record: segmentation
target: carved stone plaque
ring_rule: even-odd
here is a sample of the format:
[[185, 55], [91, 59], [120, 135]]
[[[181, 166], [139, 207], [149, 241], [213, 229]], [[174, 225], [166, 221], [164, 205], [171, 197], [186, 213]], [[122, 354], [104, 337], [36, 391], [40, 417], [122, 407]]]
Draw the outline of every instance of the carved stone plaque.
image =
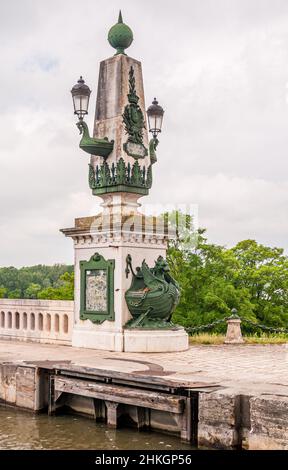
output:
[[128, 142], [123, 145], [125, 146], [123, 146], [126, 153], [130, 156], [134, 157], [135, 159], [140, 158], [140, 159], [145, 157], [147, 155], [147, 151], [146, 147], [142, 144], [140, 144], [128, 141]]
[[114, 321], [114, 276], [115, 260], [105, 260], [103, 256], [96, 252], [88, 261], [80, 261], [80, 320], [89, 320], [95, 323], [101, 323], [107, 320]]
[[86, 305], [85, 307], [86, 311], [90, 311], [95, 312], [95, 311], [102, 312], [107, 312], [107, 270], [99, 269], [93, 270], [87, 270], [86, 273], [86, 294], [85, 292]]

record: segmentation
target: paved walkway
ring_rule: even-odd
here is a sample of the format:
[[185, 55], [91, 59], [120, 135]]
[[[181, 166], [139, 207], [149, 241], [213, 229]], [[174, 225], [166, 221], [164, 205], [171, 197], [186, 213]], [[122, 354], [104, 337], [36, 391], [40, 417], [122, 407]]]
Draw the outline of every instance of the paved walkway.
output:
[[274, 394], [288, 396], [288, 345], [192, 345], [187, 352], [169, 353], [121, 353], [75, 348], [65, 346], [6, 341], [1, 340], [0, 345], [0, 362], [20, 362], [51, 361], [55, 363], [70, 360], [72, 364], [109, 370], [125, 372], [140, 372], [144, 375], [165, 376], [173, 381], [202, 382], [209, 384], [217, 384], [242, 393], [261, 394]]

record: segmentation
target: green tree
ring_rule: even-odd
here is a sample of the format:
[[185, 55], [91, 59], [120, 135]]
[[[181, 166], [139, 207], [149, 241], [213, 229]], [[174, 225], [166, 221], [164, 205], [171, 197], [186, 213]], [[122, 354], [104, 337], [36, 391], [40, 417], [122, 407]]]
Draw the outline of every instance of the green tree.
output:
[[4, 286], [0, 286], [0, 298], [5, 298], [7, 294], [7, 290]]
[[171, 269], [173, 275], [181, 287], [181, 295], [180, 302], [173, 316], [174, 321], [187, 327], [192, 326], [196, 326], [209, 323], [217, 319], [224, 318], [230, 314], [232, 308], [237, 308], [240, 315], [245, 312], [245, 316], [253, 320], [257, 320], [253, 312], [253, 305], [250, 300], [249, 291], [243, 287], [236, 288], [233, 281], [235, 271], [238, 269], [238, 262], [235, 256], [223, 247], [212, 244], [208, 244], [207, 240], [204, 236], [205, 230], [199, 230], [198, 235], [198, 242], [196, 248], [184, 249], [175, 246], [175, 242], [169, 247], [167, 256]]
[[9, 291], [8, 296], [9, 299], [19, 299], [23, 296], [21, 296], [21, 291], [20, 289], [17, 289]]
[[70, 273], [66, 272], [60, 276], [60, 281], [59, 279], [58, 287], [49, 287], [39, 292], [37, 296], [39, 299], [62, 300], [73, 300], [74, 296], [74, 272]]
[[255, 314], [259, 321], [267, 325], [282, 327], [287, 327], [288, 321], [288, 259], [284, 254], [284, 250], [280, 248], [275, 248], [267, 247], [257, 243], [255, 240], [244, 240], [230, 250], [238, 260], [239, 268], [235, 274], [235, 285], [238, 289], [244, 287], [249, 291], [252, 304], [253, 302]]
[[[170, 241], [167, 256], [172, 274], [181, 286], [181, 300], [173, 316], [174, 321], [187, 327], [210, 323], [217, 319], [224, 318], [230, 314], [232, 308], [237, 308], [239, 315], [248, 319], [268, 325], [287, 328], [288, 322], [288, 260], [284, 253], [283, 249], [266, 247], [253, 240], [245, 240], [230, 249], [217, 245], [208, 243], [205, 237], [205, 230], [201, 229], [197, 232], [197, 243], [187, 243], [187, 230], [179, 230], [176, 238]], [[253, 327], [244, 326], [244, 329], [251, 331]], [[192, 234], [189, 241], [194, 240]]]
[[[60, 276], [66, 272], [70, 273], [73, 272], [73, 266], [69, 265], [55, 264], [54, 266], [36, 265], [37, 266], [23, 267], [18, 269], [13, 267], [6, 267], [0, 268], [0, 286], [6, 289], [5, 293], [1, 295], [11, 298], [37, 298], [38, 292], [49, 287], [58, 287]], [[35, 287], [40, 285], [40, 289]]]
[[41, 290], [41, 288], [40, 284], [35, 283], [31, 283], [27, 288], [24, 293], [24, 297], [27, 298], [33, 299], [37, 298], [38, 294]]

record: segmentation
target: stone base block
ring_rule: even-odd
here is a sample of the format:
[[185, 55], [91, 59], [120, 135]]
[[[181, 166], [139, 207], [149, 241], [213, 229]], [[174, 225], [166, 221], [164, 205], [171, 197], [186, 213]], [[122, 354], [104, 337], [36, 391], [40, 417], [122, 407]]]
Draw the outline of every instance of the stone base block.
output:
[[248, 446], [249, 450], [288, 450], [288, 397], [276, 395], [267, 395], [265, 396], [255, 396], [250, 399], [250, 408], [251, 430], [248, 436]]
[[198, 443], [199, 447], [207, 447], [212, 446], [223, 449], [233, 449], [239, 447], [240, 441], [238, 430], [240, 418], [240, 396], [231, 393], [225, 393], [217, 391], [217, 392], [199, 394], [199, 402]]
[[142, 329], [124, 330], [124, 352], [175, 352], [187, 350], [189, 346], [188, 335], [183, 328], [172, 330], [146, 330]]
[[262, 450], [260, 451], [267, 450], [288, 450], [288, 448], [287, 439], [285, 443], [285, 436], [283, 436], [283, 439], [274, 439], [263, 434], [257, 434], [259, 435], [255, 435], [249, 436], [248, 443], [248, 447], [246, 447], [250, 450]]
[[198, 426], [198, 447], [213, 447], [221, 449], [234, 449], [238, 444], [238, 434], [236, 430], [222, 424], [207, 424], [200, 423]]
[[74, 347], [96, 349], [100, 350], [113, 351], [123, 351], [123, 333], [119, 333], [112, 331], [101, 331], [103, 330], [95, 331], [90, 331], [78, 329], [74, 329], [72, 335], [72, 346]]
[[174, 352], [187, 350], [189, 346], [188, 336], [184, 329], [179, 328], [174, 330], [126, 330], [122, 333], [111, 331], [105, 331], [101, 330], [97, 331], [74, 329], [72, 336], [72, 346], [77, 347], [111, 351], [134, 352]]

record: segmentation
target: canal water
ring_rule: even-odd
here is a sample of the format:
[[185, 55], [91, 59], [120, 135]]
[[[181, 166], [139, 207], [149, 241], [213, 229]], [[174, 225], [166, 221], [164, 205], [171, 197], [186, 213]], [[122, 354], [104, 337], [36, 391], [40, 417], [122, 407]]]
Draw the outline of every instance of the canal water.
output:
[[65, 415], [54, 417], [50, 417], [45, 414], [34, 415], [34, 414], [13, 408], [0, 406], [0, 450], [15, 449], [35, 450], [48, 449], [55, 449], [118, 450], [191, 450], [193, 447], [188, 444], [181, 442], [179, 438], [172, 436], [159, 434], [154, 432], [141, 432], [131, 429], [112, 430], [107, 428], [106, 424], [96, 423], [90, 419], [72, 415]]

